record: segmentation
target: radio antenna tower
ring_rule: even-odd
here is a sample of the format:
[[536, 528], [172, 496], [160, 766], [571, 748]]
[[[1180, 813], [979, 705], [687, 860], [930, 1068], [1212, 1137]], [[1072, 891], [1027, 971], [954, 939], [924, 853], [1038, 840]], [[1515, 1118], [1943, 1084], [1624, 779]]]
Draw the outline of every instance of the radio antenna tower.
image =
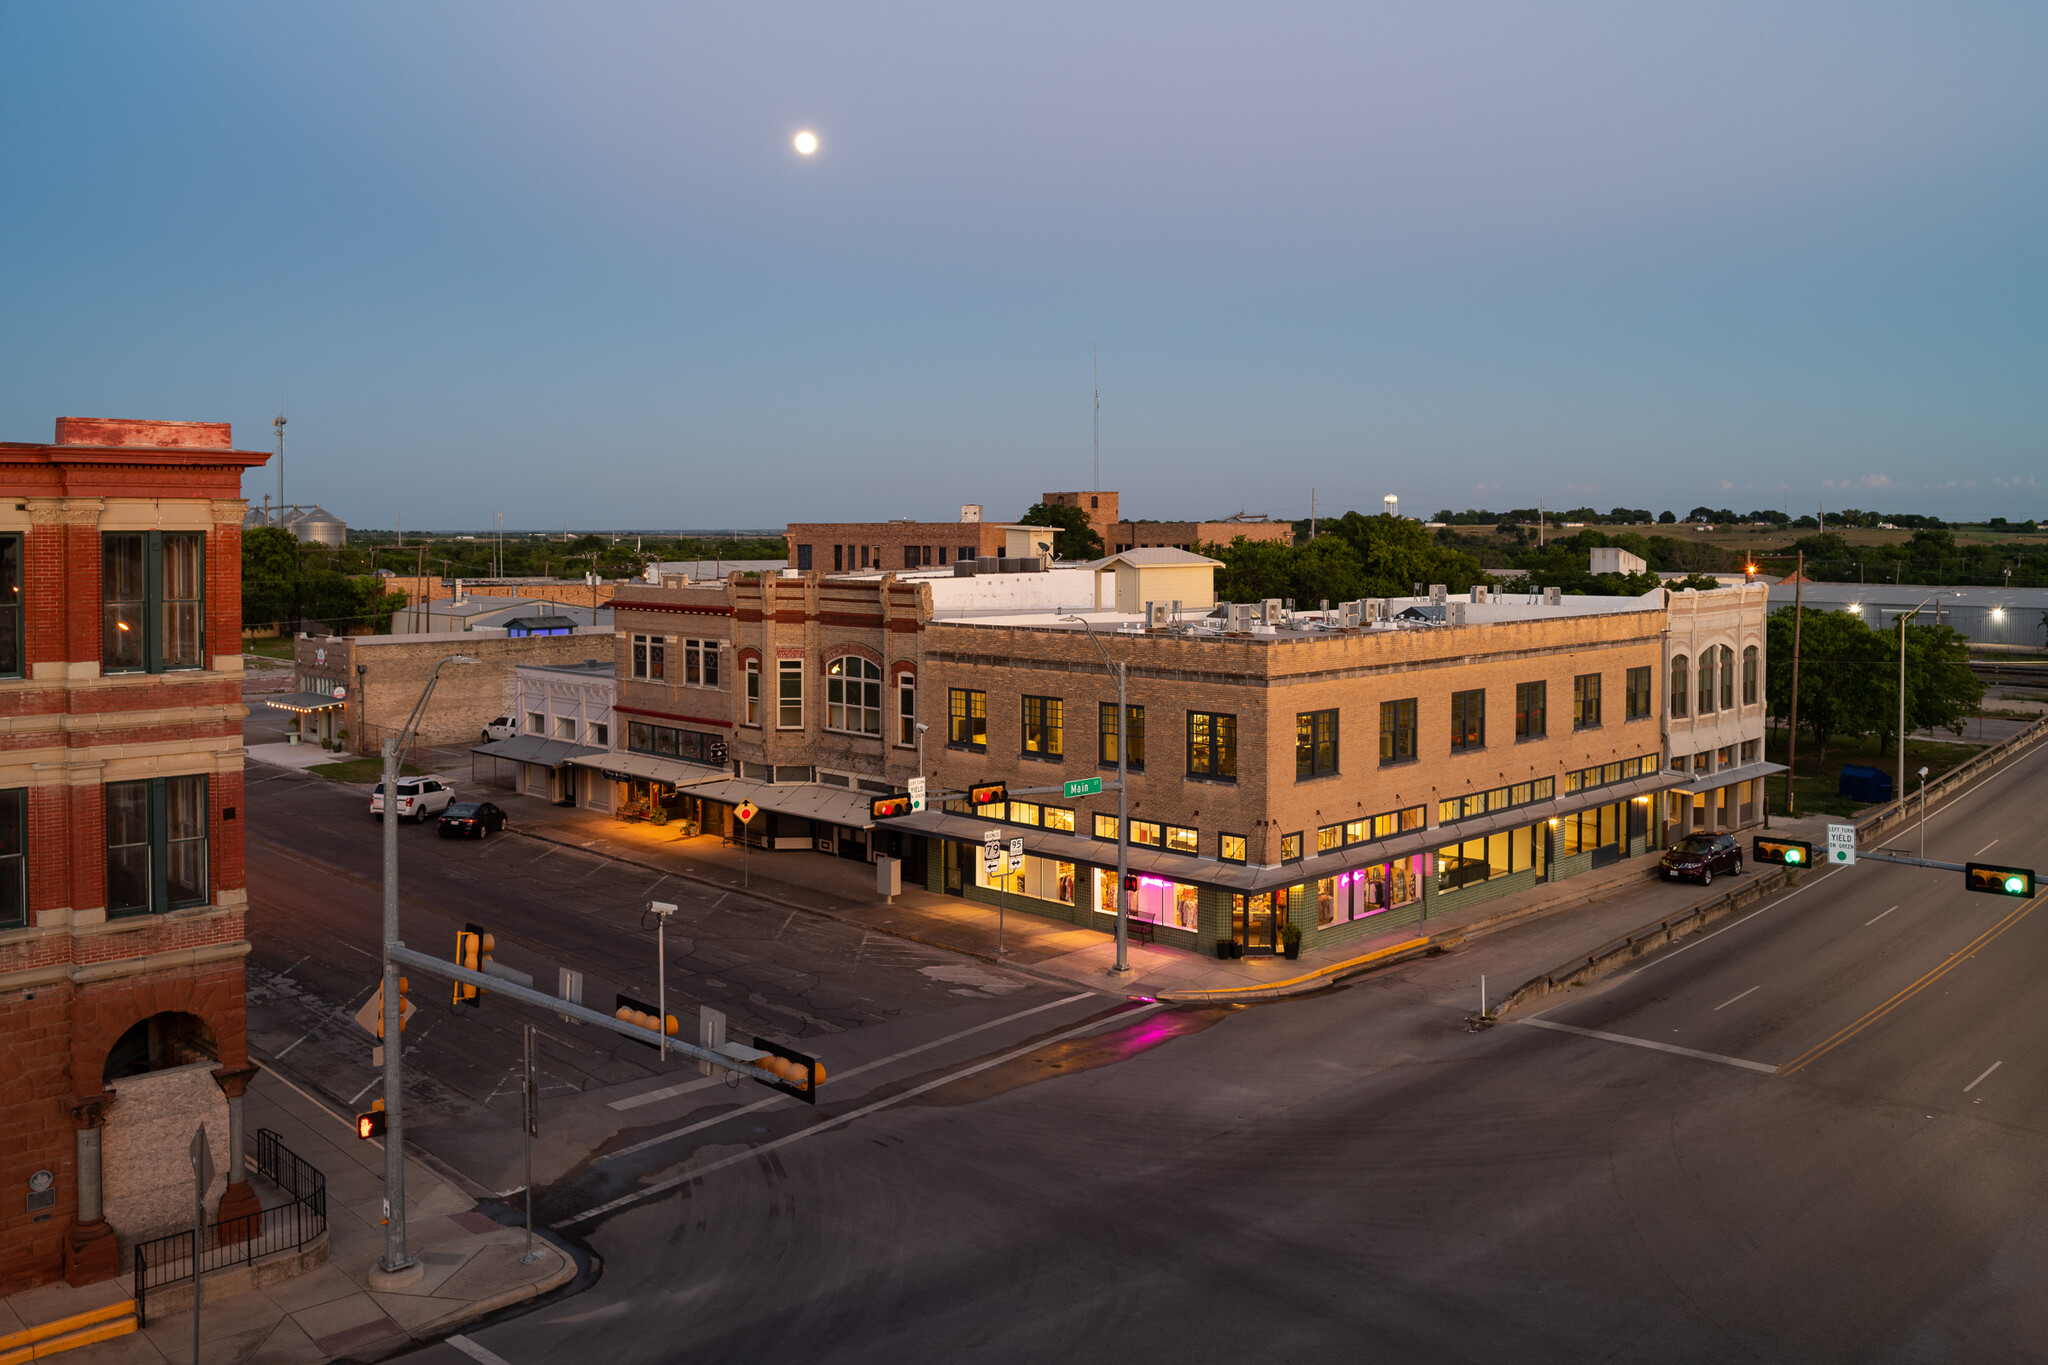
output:
[[277, 445], [278, 500], [279, 516], [283, 516], [283, 509], [285, 505], [284, 494], [284, 430], [287, 423], [287, 417], [281, 413], [273, 419]]
[[1096, 343], [1091, 343], [1091, 362], [1094, 378], [1093, 446], [1094, 450], [1093, 482], [1090, 487], [1099, 490], [1101, 486], [1100, 473], [1100, 447], [1099, 430], [1100, 408], [1099, 363]]

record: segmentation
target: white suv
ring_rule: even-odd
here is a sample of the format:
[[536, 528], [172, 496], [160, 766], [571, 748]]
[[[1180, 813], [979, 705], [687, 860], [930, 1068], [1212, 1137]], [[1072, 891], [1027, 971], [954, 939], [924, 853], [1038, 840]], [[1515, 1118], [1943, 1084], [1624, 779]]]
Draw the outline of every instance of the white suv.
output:
[[[400, 778], [397, 784], [397, 817], [418, 822], [444, 811], [453, 801], [453, 789], [431, 777]], [[384, 814], [384, 786], [380, 783], [373, 788], [369, 812], [381, 822]]]

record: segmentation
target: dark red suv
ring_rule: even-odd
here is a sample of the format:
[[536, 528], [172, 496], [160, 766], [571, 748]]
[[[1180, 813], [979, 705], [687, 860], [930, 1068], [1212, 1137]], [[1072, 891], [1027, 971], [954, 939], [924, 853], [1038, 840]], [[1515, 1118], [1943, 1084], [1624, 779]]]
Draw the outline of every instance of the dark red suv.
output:
[[1666, 879], [1681, 878], [1696, 880], [1704, 886], [1710, 884], [1716, 872], [1740, 875], [1744, 859], [1740, 846], [1732, 835], [1693, 834], [1681, 839], [1662, 856], [1661, 863], [1662, 874]]

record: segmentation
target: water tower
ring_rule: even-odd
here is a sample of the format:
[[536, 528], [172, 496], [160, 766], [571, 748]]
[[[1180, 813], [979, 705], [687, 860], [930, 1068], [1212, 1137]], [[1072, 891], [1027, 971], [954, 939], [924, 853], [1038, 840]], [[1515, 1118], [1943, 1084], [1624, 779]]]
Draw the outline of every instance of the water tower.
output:
[[1397, 495], [1390, 494], [1383, 497], [1383, 511], [1386, 516], [1395, 517], [1399, 516]]

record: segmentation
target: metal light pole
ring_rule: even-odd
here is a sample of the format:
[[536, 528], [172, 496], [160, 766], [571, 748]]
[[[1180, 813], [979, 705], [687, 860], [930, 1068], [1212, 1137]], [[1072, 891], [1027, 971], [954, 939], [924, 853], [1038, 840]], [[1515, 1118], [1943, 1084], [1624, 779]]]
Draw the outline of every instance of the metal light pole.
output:
[[396, 1275], [418, 1264], [406, 1252], [405, 1230], [402, 1080], [402, 1003], [398, 967], [389, 950], [403, 945], [399, 935], [397, 808], [396, 790], [403, 750], [410, 741], [436, 685], [441, 668], [450, 663], [475, 664], [480, 660], [455, 654], [438, 662], [400, 734], [384, 737], [382, 744], [383, 774], [383, 972], [385, 1140], [385, 1250], [377, 1268], [387, 1275]]
[[1896, 796], [1902, 803], [1906, 796], [1904, 785], [1906, 759], [1905, 754], [1906, 731], [1905, 725], [1906, 669], [1906, 624], [1909, 617], [1943, 595], [1938, 592], [1923, 599], [1911, 609], [1901, 612], [1899, 618], [1898, 741], [1898, 750], [1896, 760], [1897, 779]]
[[1924, 861], [1925, 855], [1925, 818], [1926, 814], [1925, 799], [1925, 784], [1930, 769], [1926, 766], [1921, 766], [1918, 771], [1920, 782], [1920, 856]]
[[1129, 718], [1126, 700], [1126, 665], [1121, 662], [1112, 662], [1087, 621], [1078, 615], [1063, 618], [1083, 625], [1088, 637], [1117, 683], [1117, 743], [1118, 825], [1115, 935], [1116, 947], [1115, 964], [1111, 971], [1113, 975], [1128, 975], [1132, 970], [1128, 961], [1128, 892], [1126, 888], [1128, 859], [1127, 782], [1127, 761]]

